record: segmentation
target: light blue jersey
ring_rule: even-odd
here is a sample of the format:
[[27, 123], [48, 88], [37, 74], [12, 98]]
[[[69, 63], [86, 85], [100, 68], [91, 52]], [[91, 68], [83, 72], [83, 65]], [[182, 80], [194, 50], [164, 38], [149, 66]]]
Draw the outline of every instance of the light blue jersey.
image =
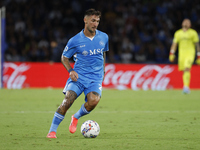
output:
[[[108, 35], [98, 30], [96, 30], [96, 34], [93, 39], [91, 39], [85, 36], [82, 29], [82, 31], [70, 39], [67, 44], [63, 52], [63, 56], [69, 58], [74, 57], [75, 62], [74, 69], [78, 74], [78, 79], [76, 82], [71, 80], [71, 78], [69, 78], [67, 82], [63, 91], [64, 94], [69, 90], [75, 91], [78, 97], [82, 92], [84, 92], [85, 96], [90, 92], [94, 91], [95, 92], [99, 93], [101, 96], [102, 88], [102, 84], [104, 73], [104, 63], [103, 52], [104, 52], [109, 50], [108, 45]], [[85, 97], [85, 101], [87, 101], [87, 97]]]
[[74, 70], [78, 73], [79, 79], [78, 79], [80, 82], [88, 80], [92, 81], [102, 81], [103, 79], [104, 71], [104, 67], [103, 69], [104, 63], [103, 52], [107, 51], [109, 50], [108, 41], [108, 35], [105, 33], [98, 30], [96, 30], [96, 34], [93, 39], [90, 39], [84, 35], [83, 30], [77, 34], [69, 40], [63, 52], [63, 56], [69, 58], [73, 56], [75, 61]]
[[[99, 101], [101, 97], [102, 91], [102, 85], [104, 73], [104, 52], [109, 50], [108, 45], [108, 36], [106, 33], [96, 30], [94, 38], [89, 38], [85, 36], [83, 28], [83, 30], [70, 39], [67, 44], [62, 54], [62, 59], [64, 57], [70, 59], [73, 55], [75, 62], [73, 70], [78, 74], [78, 79], [75, 81], [69, 77], [63, 90], [65, 97], [62, 103], [54, 115], [54, 116], [47, 138], [57, 138], [56, 135], [57, 129], [59, 125], [64, 118], [66, 112], [69, 108], [75, 99], [77, 99], [83, 92], [85, 96], [85, 102], [87, 103], [82, 104], [81, 108], [71, 117], [71, 122], [69, 127], [69, 131], [73, 134], [76, 130], [76, 126], [79, 118], [90, 113], [95, 107]], [[90, 21], [89, 25], [85, 25], [86, 30], [89, 31], [86, 27], [90, 26], [97, 27], [99, 23], [101, 12], [93, 9], [89, 9], [85, 12], [84, 19]], [[64, 66], [69, 65], [68, 62], [63, 62]]]

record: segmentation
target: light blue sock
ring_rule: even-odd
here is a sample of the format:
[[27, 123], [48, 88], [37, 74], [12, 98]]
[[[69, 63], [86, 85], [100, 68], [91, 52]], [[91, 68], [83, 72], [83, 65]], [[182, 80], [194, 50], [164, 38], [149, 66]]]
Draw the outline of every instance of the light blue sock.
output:
[[90, 113], [91, 112], [88, 112], [84, 106], [84, 103], [79, 110], [80, 111], [77, 111], [74, 115], [74, 117], [78, 119], [83, 116]]
[[64, 118], [64, 116], [56, 112], [55, 111], [54, 117], [52, 121], [51, 127], [50, 128], [49, 133], [53, 131], [56, 132], [57, 132], [57, 129], [59, 125]]

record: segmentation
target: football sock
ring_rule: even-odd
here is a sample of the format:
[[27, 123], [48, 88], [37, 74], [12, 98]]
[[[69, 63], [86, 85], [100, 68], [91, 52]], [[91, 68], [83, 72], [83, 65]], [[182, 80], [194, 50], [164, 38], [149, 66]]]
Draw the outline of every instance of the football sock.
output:
[[64, 116], [56, 112], [55, 111], [54, 117], [52, 121], [51, 127], [50, 128], [49, 133], [53, 131], [56, 132], [59, 125], [64, 118]]
[[185, 71], [183, 74], [183, 81], [184, 87], [189, 87], [190, 83], [191, 73], [189, 71]]
[[78, 119], [83, 116], [90, 113], [90, 112], [87, 111], [84, 105], [84, 103], [79, 110], [74, 114], [74, 117]]

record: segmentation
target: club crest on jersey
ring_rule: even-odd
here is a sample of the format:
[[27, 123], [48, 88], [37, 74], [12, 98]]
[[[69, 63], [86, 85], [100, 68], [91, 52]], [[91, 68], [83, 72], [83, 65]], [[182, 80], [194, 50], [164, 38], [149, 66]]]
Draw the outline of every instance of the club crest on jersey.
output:
[[66, 52], [68, 50], [68, 46], [66, 46], [65, 49]]
[[85, 50], [81, 53], [85, 56], [89, 55], [87, 54], [89, 53]]
[[102, 46], [104, 46], [105, 45], [103, 41], [101, 41], [98, 43]]

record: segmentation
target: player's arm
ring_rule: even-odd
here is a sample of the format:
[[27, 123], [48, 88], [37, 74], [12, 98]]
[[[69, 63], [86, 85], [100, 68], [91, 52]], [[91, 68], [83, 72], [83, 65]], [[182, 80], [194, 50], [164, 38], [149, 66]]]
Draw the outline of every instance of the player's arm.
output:
[[177, 43], [173, 42], [170, 49], [169, 60], [170, 62], [174, 62], [176, 49], [177, 49]]
[[64, 66], [69, 73], [70, 73], [70, 77], [73, 81], [77, 81], [78, 77], [78, 76], [77, 72], [74, 71], [70, 64], [69, 60], [70, 59], [62, 55], [61, 57], [61, 61]]
[[194, 45], [196, 45], [197, 54], [197, 58], [196, 62], [199, 66], [200, 64], [200, 49], [199, 42], [198, 42]]
[[105, 74], [105, 68], [106, 56], [106, 52], [103, 53], [104, 61], [104, 76]]

